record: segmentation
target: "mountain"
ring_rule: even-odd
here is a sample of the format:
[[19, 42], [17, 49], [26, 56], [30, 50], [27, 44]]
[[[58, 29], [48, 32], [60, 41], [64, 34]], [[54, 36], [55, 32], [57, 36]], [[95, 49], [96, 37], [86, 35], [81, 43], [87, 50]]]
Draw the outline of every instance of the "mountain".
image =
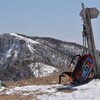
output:
[[55, 72], [66, 70], [67, 65], [68, 66], [71, 59], [75, 54], [79, 54], [82, 53], [82, 46], [75, 43], [71, 43], [55, 39], [46, 37], [38, 37], [26, 36], [21, 34], [15, 33], [7, 33], [5, 34], [1, 34], [0, 37], [0, 79], [6, 81], [14, 81], [25, 78], [34, 78], [47, 75], [48, 74]]

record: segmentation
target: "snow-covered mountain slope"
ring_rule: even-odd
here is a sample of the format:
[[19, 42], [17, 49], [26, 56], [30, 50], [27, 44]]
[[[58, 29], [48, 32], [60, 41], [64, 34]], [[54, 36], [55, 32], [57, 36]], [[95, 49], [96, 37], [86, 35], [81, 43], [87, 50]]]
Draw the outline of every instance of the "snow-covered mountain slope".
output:
[[[82, 85], [80, 86], [72, 87], [60, 85], [56, 84], [57, 85], [34, 85], [20, 86], [22, 87], [16, 86], [10, 87], [5, 89], [3, 86], [0, 90], [0, 95], [4, 94], [3, 95], [3, 96], [8, 95], [8, 96], [11, 95], [18, 95], [19, 99], [21, 99], [24, 95], [24, 99], [26, 96], [30, 97], [31, 95], [31, 99], [29, 100], [99, 100], [100, 98], [100, 80], [98, 79], [94, 80], [93, 80], [87, 84]], [[65, 88], [63, 92], [63, 89], [62, 91], [58, 91], [57, 89], [62, 87]], [[70, 91], [64, 91], [67, 90], [68, 88], [73, 90], [69, 92]]]
[[[7, 80], [11, 81], [14, 80], [18, 80], [22, 78], [28, 78], [40, 76], [44, 75], [44, 73], [53, 73], [53, 72], [66, 70], [67, 65], [68, 67], [69, 62], [74, 55], [82, 52], [82, 46], [78, 45], [79, 44], [65, 42], [58, 40], [50, 38], [28, 37], [30, 36], [21, 35], [21, 34], [10, 33], [8, 34], [4, 34], [0, 35], [0, 80]], [[44, 69], [42, 68], [50, 70], [50, 66], [52, 70], [53, 71], [49, 71], [45, 70], [45, 72], [41, 69]], [[38, 72], [38, 75], [35, 74]]]

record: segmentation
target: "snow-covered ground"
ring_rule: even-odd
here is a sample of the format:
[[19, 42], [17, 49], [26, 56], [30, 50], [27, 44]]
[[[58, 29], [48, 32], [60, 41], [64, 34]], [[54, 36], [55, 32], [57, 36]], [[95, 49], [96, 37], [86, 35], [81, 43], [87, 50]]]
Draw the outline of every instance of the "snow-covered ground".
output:
[[[3, 95], [1, 94], [5, 95], [3, 94], [7, 95], [18, 94], [26, 96], [27, 95], [31, 95], [29, 94], [33, 95], [33, 100], [36, 100], [36, 99], [41, 100], [100, 100], [100, 80], [98, 79], [94, 79], [96, 80], [93, 80], [87, 84], [82, 85], [74, 87], [65, 86], [56, 84], [57, 85], [31, 85], [19, 87], [18, 86], [14, 87], [10, 87], [5, 89], [5, 92], [3, 87], [2, 89], [1, 87], [0, 94]], [[63, 88], [67, 90], [67, 89], [71, 89], [74, 91], [72, 92], [68, 92], [70, 93], [62, 91], [59, 90], [58, 92], [58, 88]], [[36, 98], [34, 99], [34, 94]]]

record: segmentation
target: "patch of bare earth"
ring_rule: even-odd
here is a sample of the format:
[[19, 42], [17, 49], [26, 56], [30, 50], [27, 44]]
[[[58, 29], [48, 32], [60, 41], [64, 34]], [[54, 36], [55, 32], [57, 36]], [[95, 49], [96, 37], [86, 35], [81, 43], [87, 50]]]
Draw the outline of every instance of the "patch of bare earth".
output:
[[[19, 86], [32, 85], [53, 85], [58, 83], [59, 79], [59, 77], [60, 73], [56, 73], [54, 74], [49, 76], [36, 78], [32, 79], [33, 78], [29, 79], [24, 79], [14, 82], [6, 82], [6, 85], [9, 86]], [[68, 77], [62, 77], [62, 82], [60, 83], [64, 83], [67, 84], [68, 82]]]
[[23, 96], [14, 94], [12, 95], [0, 95], [0, 100], [36, 100], [34, 96], [30, 95], [26, 96]]

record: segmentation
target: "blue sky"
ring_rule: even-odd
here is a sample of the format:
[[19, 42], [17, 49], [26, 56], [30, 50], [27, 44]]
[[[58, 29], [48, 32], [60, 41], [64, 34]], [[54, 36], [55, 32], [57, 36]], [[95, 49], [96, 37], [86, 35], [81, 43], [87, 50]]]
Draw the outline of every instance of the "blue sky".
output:
[[[80, 16], [79, 15], [81, 8], [81, 3], [84, 3], [86, 7], [96, 7], [99, 11], [100, 9], [100, 0], [0, 0], [0, 33], [9, 33], [13, 32], [16, 33], [21, 33], [27, 35], [45, 37], [51, 37], [62, 40], [71, 42], [75, 42], [81, 44], [82, 44], [82, 35], [81, 37], [82, 29], [82, 21]], [[96, 44], [97, 49], [100, 49], [100, 43], [99, 45], [100, 35], [100, 27], [99, 29], [100, 23], [100, 14], [97, 19], [93, 19], [92, 22], [93, 26], [93, 30], [95, 38]]]

